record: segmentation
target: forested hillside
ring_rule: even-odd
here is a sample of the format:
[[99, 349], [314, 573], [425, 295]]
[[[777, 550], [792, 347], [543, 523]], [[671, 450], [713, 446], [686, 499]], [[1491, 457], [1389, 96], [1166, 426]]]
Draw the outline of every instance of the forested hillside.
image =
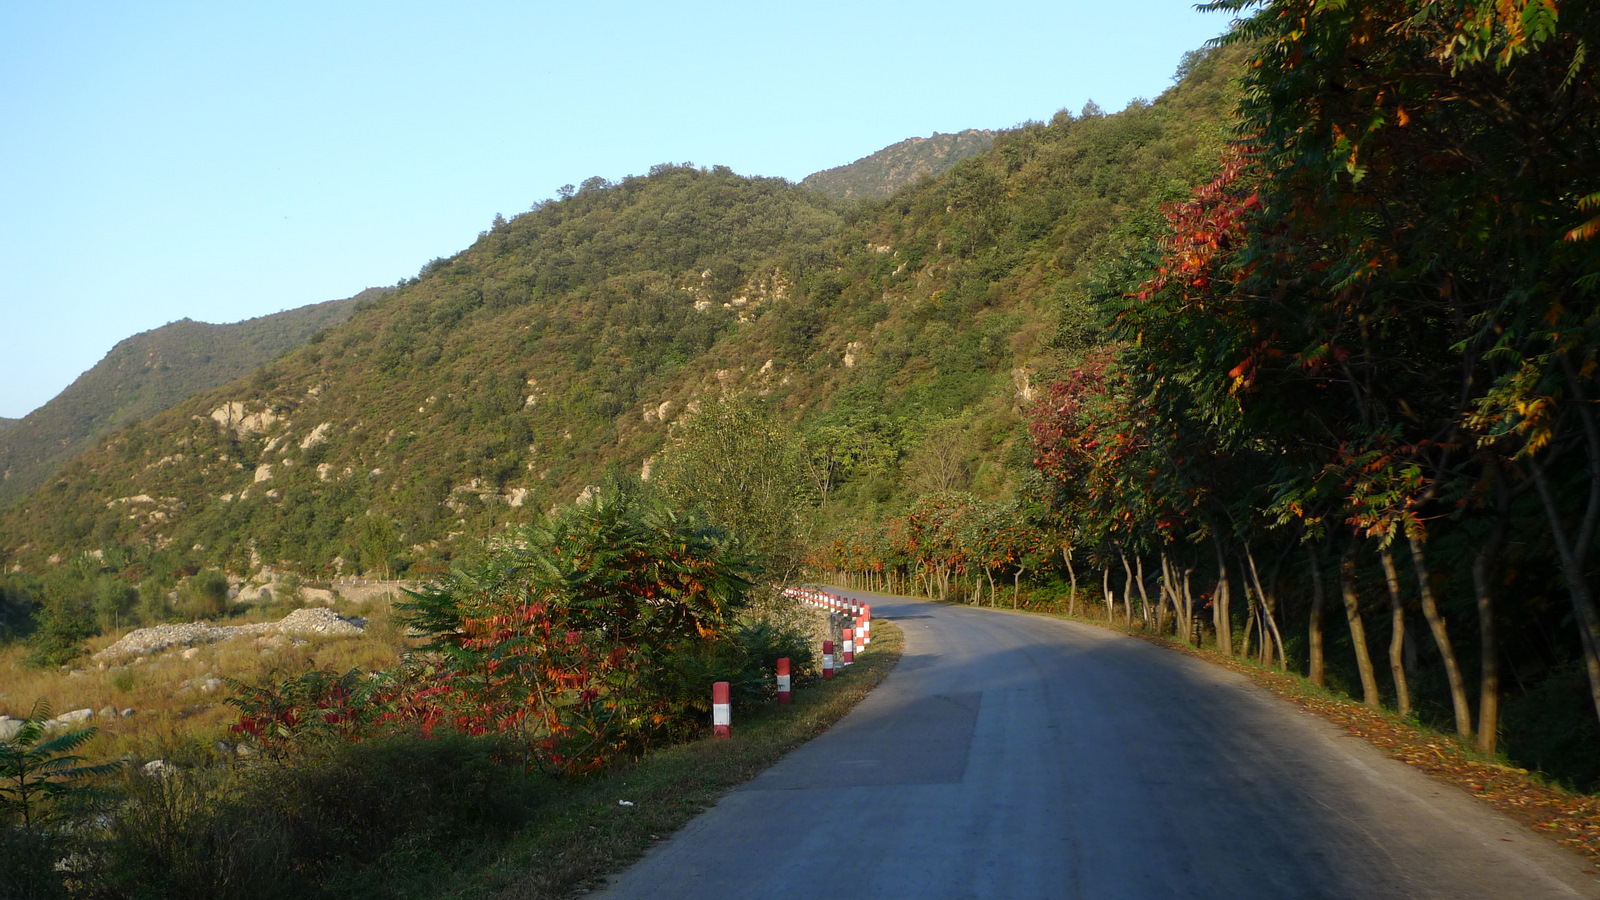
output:
[[921, 178], [940, 175], [961, 161], [985, 151], [992, 145], [995, 133], [989, 130], [970, 129], [953, 134], [934, 133], [930, 138], [913, 137], [890, 146], [852, 163], [811, 174], [801, 181], [802, 186], [842, 199], [882, 199]]
[[[310, 573], [438, 567], [476, 538], [534, 509], [570, 500], [612, 464], [637, 473], [660, 447], [670, 424], [707, 397], [749, 391], [824, 442], [870, 444], [871, 458], [839, 497], [902, 504], [926, 477], [997, 493], [1013, 478], [1001, 463], [1015, 434], [1028, 363], [1052, 329], [1058, 303], [1078, 290], [1086, 259], [1156, 221], [1156, 207], [1209, 176], [1223, 140], [1232, 62], [1219, 56], [1160, 101], [1110, 116], [1059, 116], [1001, 135], [995, 150], [875, 205], [846, 204], [774, 179], [743, 178], [725, 169], [662, 166], [614, 185], [593, 179], [566, 197], [492, 226], [467, 252], [431, 263], [393, 293], [251, 377], [208, 391], [105, 441], [0, 519], [7, 565], [33, 570], [96, 548], [121, 547], [141, 568], [173, 571], [194, 565], [289, 564]], [[952, 462], [954, 475], [925, 474]]]
[[132, 336], [118, 343], [103, 359], [45, 405], [19, 420], [0, 420], [0, 509], [10, 504], [47, 480], [57, 469], [115, 429], [153, 416], [192, 394], [224, 384], [265, 365], [281, 353], [307, 342], [316, 332], [346, 320], [359, 300], [381, 296], [382, 289], [373, 289], [351, 298], [319, 303], [231, 324], [209, 324], [186, 319]]

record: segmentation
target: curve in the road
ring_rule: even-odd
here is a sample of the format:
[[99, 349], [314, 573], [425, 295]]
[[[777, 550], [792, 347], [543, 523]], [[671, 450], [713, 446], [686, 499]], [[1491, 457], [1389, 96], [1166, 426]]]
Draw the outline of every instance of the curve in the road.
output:
[[870, 898], [1527, 898], [1600, 898], [1600, 882], [1586, 872], [1583, 861], [1463, 793], [1383, 755], [1365, 742], [1266, 693], [1240, 674], [1109, 631], [1055, 619], [852, 592], [905, 631], [905, 656], [887, 680], [835, 727], [724, 799], [609, 885], [599, 896], [618, 898], [759, 898], [810, 894]]

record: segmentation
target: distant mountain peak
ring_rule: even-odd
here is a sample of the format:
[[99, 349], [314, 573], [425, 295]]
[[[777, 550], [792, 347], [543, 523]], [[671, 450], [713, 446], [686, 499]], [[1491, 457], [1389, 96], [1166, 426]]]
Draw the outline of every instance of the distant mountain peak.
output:
[[911, 137], [848, 164], [808, 175], [802, 182], [803, 186], [827, 195], [842, 198], [878, 199], [889, 196], [902, 187], [925, 177], [936, 177], [963, 160], [983, 152], [992, 146], [996, 132], [984, 129], [969, 129], [952, 134], [933, 133], [930, 137]]

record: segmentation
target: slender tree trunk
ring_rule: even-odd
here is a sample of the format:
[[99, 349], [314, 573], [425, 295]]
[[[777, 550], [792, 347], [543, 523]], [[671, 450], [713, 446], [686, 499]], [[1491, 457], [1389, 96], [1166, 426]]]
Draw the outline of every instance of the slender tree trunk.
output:
[[1323, 642], [1322, 619], [1325, 603], [1325, 590], [1319, 557], [1315, 543], [1307, 543], [1307, 549], [1312, 585], [1312, 596], [1308, 637], [1309, 664], [1308, 677], [1312, 684], [1318, 687], [1325, 687], [1325, 663]]
[[1480, 631], [1480, 651], [1481, 657], [1479, 713], [1477, 735], [1477, 750], [1489, 756], [1497, 750], [1499, 694], [1499, 676], [1497, 639], [1493, 611], [1493, 596], [1490, 577], [1491, 569], [1504, 543], [1509, 524], [1510, 506], [1510, 493], [1492, 456], [1489, 461], [1497, 499], [1495, 522], [1487, 539], [1474, 555], [1472, 571]]
[[1137, 578], [1136, 582], [1141, 599], [1141, 617], [1147, 630], [1151, 624], [1151, 611], [1142, 563], [1142, 555], [1136, 555], [1135, 560], [1137, 568], [1136, 572]]
[[1355, 585], [1355, 574], [1356, 554], [1359, 544], [1357, 539], [1352, 538], [1349, 547], [1341, 560], [1340, 573], [1340, 587], [1363, 691], [1363, 704], [1372, 708], [1381, 708], [1381, 701], [1359, 608], [1359, 597]]
[[[1280, 631], [1275, 620], [1276, 608], [1275, 597], [1265, 589], [1261, 582], [1253, 554], [1246, 543], [1245, 552], [1250, 572], [1262, 607], [1262, 617], [1265, 627], [1261, 635], [1263, 646], [1263, 665], [1270, 665], [1273, 647], [1267, 643], [1269, 631], [1276, 648], [1280, 670], [1286, 670], [1286, 661]], [[1276, 583], [1276, 574], [1274, 574], [1274, 583]]]
[[1104, 601], [1106, 606], [1107, 620], [1108, 624], [1114, 620], [1114, 607], [1115, 599], [1113, 591], [1110, 584], [1110, 566], [1108, 565], [1103, 567], [1103, 582], [1102, 586]]
[[[1583, 558], [1586, 554], [1588, 537], [1582, 533], [1589, 530], [1587, 523], [1580, 527], [1579, 537], [1585, 542], [1570, 540], [1557, 503], [1540, 464], [1530, 459], [1529, 471], [1544, 508], [1558, 558], [1578, 620], [1582, 650], [1590, 685], [1592, 703], [1600, 717], [1600, 655], [1596, 652], [1600, 643], [1600, 620], [1583, 566]], [[1594, 496], [1600, 481], [1591, 470], [1590, 509], [1595, 507]]]
[[1062, 547], [1062, 554], [1069, 573], [1070, 584], [1069, 593], [1069, 616], [1076, 617], [1076, 593], [1078, 585], [1077, 576], [1072, 561], [1070, 548]]
[[1425, 557], [1425, 546], [1416, 534], [1408, 530], [1407, 535], [1419, 584], [1422, 609], [1444, 663], [1453, 705], [1457, 732], [1463, 739], [1472, 737], [1472, 715], [1465, 682], [1448, 633], [1445, 619], [1439, 611]]
[[1134, 575], [1125, 552], [1119, 546], [1119, 553], [1125, 573], [1125, 580], [1123, 594], [1123, 600], [1126, 626], [1131, 627], [1133, 619], [1131, 601]]
[[1218, 582], [1213, 598], [1213, 621], [1218, 652], [1228, 656], [1233, 656], [1233, 647], [1231, 625], [1231, 587], [1226, 558], [1220, 538], [1213, 535], [1213, 544], [1216, 554], [1218, 570]]
[[1188, 636], [1187, 641], [1197, 648], [1201, 646], [1201, 631], [1197, 618], [1194, 614], [1194, 597], [1191, 584], [1192, 568], [1186, 568], [1183, 573], [1182, 587], [1184, 600], [1184, 614]]
[[1408, 715], [1411, 709], [1409, 689], [1404, 664], [1404, 649], [1406, 634], [1406, 620], [1398, 575], [1394, 566], [1392, 553], [1388, 546], [1380, 546], [1379, 554], [1389, 594], [1392, 617], [1392, 632], [1389, 647], [1389, 659], [1397, 700], [1397, 711], [1403, 716]]
[[1252, 636], [1258, 624], [1257, 608], [1248, 580], [1243, 586], [1248, 613], [1246, 625], [1242, 637], [1242, 645], [1240, 649], [1240, 658], [1249, 660], [1251, 656]]
[[1013, 602], [1012, 606], [1013, 610], [1018, 608], [1018, 598], [1020, 591], [1020, 576], [1026, 571], [1024, 567], [1019, 566], [1017, 570], [1014, 574]]
[[1166, 549], [1164, 547], [1161, 554], [1162, 571], [1161, 594], [1165, 602], [1170, 604], [1173, 611], [1176, 635], [1186, 643], [1190, 643], [1189, 627], [1183, 601], [1178, 588], [1175, 568]]

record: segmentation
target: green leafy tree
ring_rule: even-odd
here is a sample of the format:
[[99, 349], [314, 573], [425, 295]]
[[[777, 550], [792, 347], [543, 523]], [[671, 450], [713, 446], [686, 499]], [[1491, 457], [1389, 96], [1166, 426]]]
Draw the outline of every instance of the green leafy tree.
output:
[[49, 667], [67, 664], [84, 653], [83, 642], [98, 633], [92, 585], [67, 572], [56, 572], [42, 582], [40, 607], [35, 613], [36, 628], [29, 639], [29, 651], [25, 659], [30, 666]]
[[364, 571], [371, 573], [379, 573], [385, 579], [389, 578], [391, 562], [399, 546], [399, 538], [393, 523], [388, 518], [378, 515], [369, 515], [363, 522], [359, 546], [361, 565]]
[[802, 472], [803, 447], [792, 429], [780, 424], [764, 402], [748, 395], [707, 401], [677, 427], [664, 451], [653, 483], [680, 509], [696, 508], [749, 544], [774, 582], [789, 580], [798, 570], [804, 555], [805, 476]]
[[36, 701], [17, 733], [11, 739], [0, 739], [0, 813], [11, 823], [27, 832], [51, 825], [63, 812], [67, 800], [85, 795], [87, 779], [115, 771], [120, 763], [90, 764], [75, 752], [94, 736], [96, 728], [72, 729], [51, 737], [48, 725], [53, 715], [47, 700]]

